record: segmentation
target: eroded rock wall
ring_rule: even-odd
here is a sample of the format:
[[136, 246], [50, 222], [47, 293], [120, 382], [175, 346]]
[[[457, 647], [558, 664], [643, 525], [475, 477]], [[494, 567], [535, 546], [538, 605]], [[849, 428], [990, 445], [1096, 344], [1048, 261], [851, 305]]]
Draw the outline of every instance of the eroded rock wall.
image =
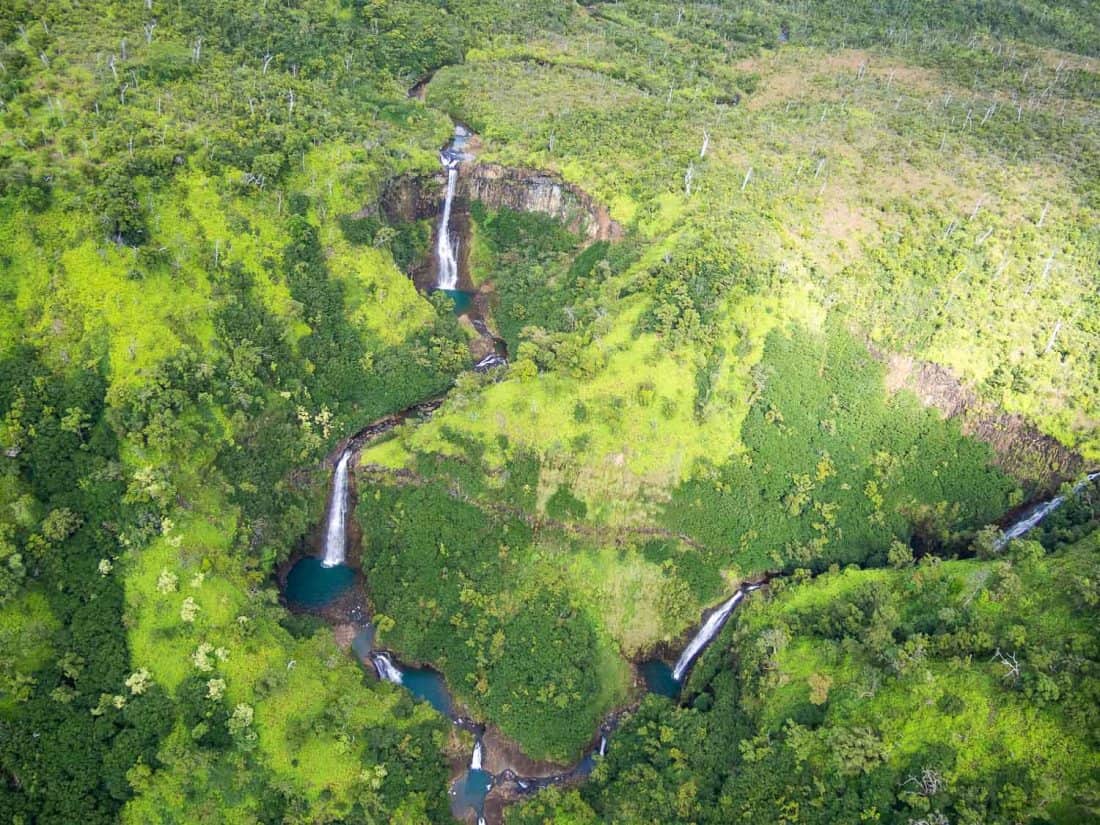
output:
[[1084, 462], [1079, 455], [1050, 436], [1041, 432], [1021, 416], [1007, 413], [981, 398], [964, 384], [947, 368], [937, 364], [917, 360], [905, 355], [876, 353], [887, 365], [887, 388], [892, 392], [904, 388], [913, 392], [923, 404], [940, 410], [947, 418], [958, 419], [963, 433], [988, 443], [993, 449], [997, 465], [1008, 474], [1033, 488], [1033, 493], [1053, 493], [1062, 481], [1073, 479], [1084, 470]]
[[593, 200], [587, 193], [551, 174], [544, 172], [504, 167], [496, 164], [476, 164], [460, 170], [458, 196], [467, 201], [476, 200], [493, 209], [508, 208], [517, 211], [541, 213], [559, 220], [572, 231], [591, 241], [616, 239], [622, 236], [621, 227], [611, 219], [607, 209]]

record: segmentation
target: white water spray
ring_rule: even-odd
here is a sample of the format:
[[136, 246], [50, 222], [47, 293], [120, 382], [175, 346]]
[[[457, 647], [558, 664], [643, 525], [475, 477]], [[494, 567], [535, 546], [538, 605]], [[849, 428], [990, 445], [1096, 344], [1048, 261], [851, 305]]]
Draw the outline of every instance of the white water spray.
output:
[[375, 653], [371, 655], [371, 660], [380, 679], [399, 685], [403, 685], [403, 674], [394, 663], [387, 653]]
[[348, 492], [348, 463], [352, 454], [348, 449], [341, 456], [337, 463], [334, 475], [332, 496], [328, 513], [322, 567], [332, 567], [345, 563], [346, 531], [345, 526]]
[[680, 682], [694, 659], [713, 639], [722, 628], [736, 604], [743, 598], [744, 592], [739, 589], [735, 594], [710, 616], [682, 653], [676, 663], [672, 673], [673, 679]]
[[479, 738], [476, 742], [474, 747], [470, 764], [470, 770], [481, 770], [483, 757], [482, 750], [482, 743]]
[[607, 744], [607, 736], [601, 736], [600, 744], [598, 752], [601, 757], [605, 756], [606, 752]]
[[437, 232], [436, 248], [437, 270], [437, 288], [445, 290], [456, 290], [458, 285], [458, 277], [457, 240], [452, 238], [449, 225], [458, 175], [459, 164], [465, 158], [461, 151], [469, 134], [462, 126], [456, 126], [454, 137], [450, 146], [439, 155], [441, 163], [447, 171], [447, 185], [443, 210]]
[[[995, 544], [996, 549], [1001, 549], [1010, 541], [1024, 535], [1041, 523], [1048, 516], [1063, 505], [1067, 499], [1067, 495], [1059, 495], [1038, 507], [1028, 515], [1008, 527]], [[1088, 484], [1100, 478], [1100, 470], [1089, 474], [1086, 479], [1075, 486], [1070, 495], [1074, 495], [1078, 493]]]

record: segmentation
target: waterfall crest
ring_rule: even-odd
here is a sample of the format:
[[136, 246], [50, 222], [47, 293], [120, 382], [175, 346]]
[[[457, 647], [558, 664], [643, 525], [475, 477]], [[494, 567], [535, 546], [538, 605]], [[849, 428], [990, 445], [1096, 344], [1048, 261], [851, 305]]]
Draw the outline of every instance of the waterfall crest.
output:
[[462, 126], [456, 126], [453, 140], [448, 148], [439, 154], [441, 163], [447, 171], [447, 184], [442, 214], [437, 231], [436, 248], [437, 275], [436, 288], [446, 290], [455, 290], [458, 286], [458, 271], [457, 240], [452, 237], [449, 226], [454, 196], [457, 183], [459, 163], [466, 157], [461, 151], [468, 137], [468, 133]]
[[371, 660], [380, 679], [399, 685], [403, 684], [403, 674], [387, 653], [375, 653], [371, 655]]
[[736, 593], [711, 615], [683, 651], [676, 663], [672, 675], [677, 682], [682, 680], [688, 668], [697, 655], [709, 644], [722, 628], [736, 604], [743, 598], [744, 592], [739, 589]]
[[345, 527], [348, 492], [348, 463], [352, 453], [347, 449], [341, 456], [336, 466], [326, 528], [322, 567], [333, 567], [344, 563], [346, 550], [346, 531]]

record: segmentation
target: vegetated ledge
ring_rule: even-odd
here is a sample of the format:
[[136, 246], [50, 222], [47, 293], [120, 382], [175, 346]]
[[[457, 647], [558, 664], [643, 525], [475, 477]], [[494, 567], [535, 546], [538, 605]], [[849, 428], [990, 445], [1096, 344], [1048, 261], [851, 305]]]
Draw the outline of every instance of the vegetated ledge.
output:
[[871, 348], [873, 354], [887, 365], [886, 387], [892, 393], [904, 388], [912, 391], [924, 405], [938, 409], [949, 419], [958, 419], [963, 433], [989, 444], [994, 452], [996, 466], [1031, 489], [1025, 491], [1032, 497], [1054, 493], [1061, 483], [1075, 478], [1085, 470], [1085, 460], [1076, 452], [1039, 430], [1020, 415], [1007, 413], [992, 402], [982, 399], [946, 367], [897, 353], [887, 353]]

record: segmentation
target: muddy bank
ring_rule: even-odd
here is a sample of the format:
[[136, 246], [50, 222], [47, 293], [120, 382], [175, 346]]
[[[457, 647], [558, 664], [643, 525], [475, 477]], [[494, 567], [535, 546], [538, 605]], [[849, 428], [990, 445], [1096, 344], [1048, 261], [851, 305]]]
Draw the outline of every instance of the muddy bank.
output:
[[887, 365], [887, 390], [892, 393], [904, 388], [913, 392], [924, 405], [938, 409], [948, 418], [958, 420], [963, 433], [991, 445], [995, 455], [994, 463], [1006, 473], [1023, 483], [1028, 489], [1029, 496], [1054, 493], [1060, 484], [1079, 475], [1084, 468], [1083, 459], [1076, 453], [1040, 431], [1021, 416], [1005, 412], [967, 387], [946, 367], [898, 354], [871, 351]]
[[495, 776], [510, 771], [516, 776], [545, 778], [559, 775], [569, 771], [572, 766], [543, 760], [536, 760], [528, 757], [516, 743], [508, 738], [493, 725], [487, 725], [482, 737], [483, 747], [483, 769]]

